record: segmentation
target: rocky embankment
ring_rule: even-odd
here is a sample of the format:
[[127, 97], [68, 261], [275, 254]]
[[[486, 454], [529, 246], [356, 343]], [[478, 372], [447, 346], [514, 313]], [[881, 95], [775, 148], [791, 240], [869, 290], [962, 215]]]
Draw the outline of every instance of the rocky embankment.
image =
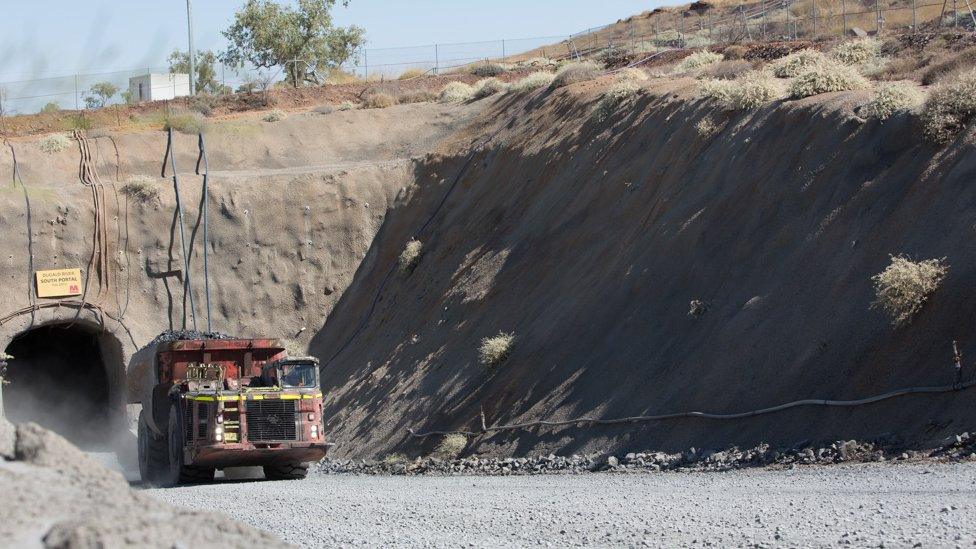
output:
[[947, 438], [938, 448], [927, 451], [907, 450], [889, 442], [840, 441], [824, 446], [811, 446], [804, 442], [792, 448], [772, 448], [766, 443], [747, 449], [732, 447], [723, 450], [709, 451], [693, 448], [678, 453], [656, 452], [628, 453], [622, 457], [601, 455], [541, 456], [518, 458], [469, 457], [454, 459], [427, 457], [412, 460], [393, 455], [380, 461], [323, 459], [313, 470], [320, 474], [394, 475], [509, 475], [576, 474], [595, 472], [723, 471], [755, 467], [790, 467], [798, 465], [828, 465], [844, 463], [933, 460], [938, 461], [976, 460], [976, 436], [967, 432]]

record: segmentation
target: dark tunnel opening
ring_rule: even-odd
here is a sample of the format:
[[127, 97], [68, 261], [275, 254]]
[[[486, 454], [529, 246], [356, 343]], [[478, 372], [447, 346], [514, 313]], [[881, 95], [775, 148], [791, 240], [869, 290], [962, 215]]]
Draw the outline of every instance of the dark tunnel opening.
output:
[[5, 351], [14, 358], [9, 361], [3, 395], [3, 406], [6, 416], [15, 423], [31, 421], [57, 432], [76, 445], [87, 450], [109, 449], [113, 444], [112, 435], [117, 419], [117, 405], [112, 397], [113, 386], [105, 356], [113, 351], [105, 345], [110, 337], [81, 326], [52, 325], [35, 328], [14, 338]]

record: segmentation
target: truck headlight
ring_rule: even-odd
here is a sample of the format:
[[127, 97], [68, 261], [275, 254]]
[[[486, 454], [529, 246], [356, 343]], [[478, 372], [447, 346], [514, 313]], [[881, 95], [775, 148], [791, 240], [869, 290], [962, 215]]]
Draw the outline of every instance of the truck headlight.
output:
[[312, 425], [310, 431], [312, 439], [313, 438], [318, 438], [318, 427], [314, 425]]
[[315, 414], [313, 413], [308, 413], [308, 420], [311, 421], [315, 421]]
[[220, 413], [216, 415], [216, 422], [219, 424], [223, 423], [224, 419], [224, 417], [222, 413]]

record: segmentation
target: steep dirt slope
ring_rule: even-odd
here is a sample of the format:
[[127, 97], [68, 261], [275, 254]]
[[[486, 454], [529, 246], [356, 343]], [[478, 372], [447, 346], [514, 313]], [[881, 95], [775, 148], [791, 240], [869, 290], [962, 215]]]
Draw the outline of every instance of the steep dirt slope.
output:
[[[485, 115], [499, 132], [465, 169], [463, 157], [436, 157], [418, 166], [417, 187], [394, 206], [351, 285], [312, 344], [312, 351], [326, 359], [329, 427], [341, 444], [337, 455], [425, 449], [407, 435], [406, 428], [477, 428], [480, 407], [490, 424], [583, 416], [614, 417], [696, 410], [719, 412], [743, 411], [806, 398], [852, 399], [910, 386], [951, 384], [951, 340], [958, 337], [967, 356], [976, 354], [973, 249], [976, 157], [969, 141], [941, 150], [923, 142], [908, 115], [881, 124], [857, 119], [852, 110], [868, 96], [850, 92], [776, 103], [753, 114], [727, 115], [692, 97], [693, 82], [657, 82], [633, 107], [600, 124], [590, 116], [601, 82], [521, 98], [506, 97]], [[939, 396], [916, 396], [853, 409], [808, 408], [734, 422], [687, 420], [614, 427], [569, 428], [498, 434], [478, 440], [478, 450], [523, 451], [711, 447], [729, 444], [888, 436], [914, 444], [967, 428], [976, 417], [966, 392]], [[920, 259], [947, 257], [952, 267], [945, 283], [910, 326], [895, 329], [881, 311], [869, 309], [874, 298], [870, 278], [902, 252]], [[517, 339], [511, 359], [492, 370], [478, 364], [478, 341], [501, 331], [515, 332]], [[424, 255], [412, 275], [391, 269], [412, 235], [424, 242]], [[701, 138], [694, 124], [710, 115], [723, 125], [716, 137]], [[690, 300], [702, 299], [709, 309], [699, 320], [688, 316]], [[432, 220], [430, 216], [460, 171], [459, 184]]]

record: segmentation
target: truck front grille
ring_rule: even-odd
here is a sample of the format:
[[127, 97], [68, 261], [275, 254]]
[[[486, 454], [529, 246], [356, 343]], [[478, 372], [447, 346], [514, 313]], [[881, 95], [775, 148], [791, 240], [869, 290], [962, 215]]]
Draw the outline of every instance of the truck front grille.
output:
[[297, 440], [296, 401], [292, 400], [270, 399], [266, 400], [252, 400], [246, 402], [246, 412], [247, 436], [250, 441], [274, 441]]

